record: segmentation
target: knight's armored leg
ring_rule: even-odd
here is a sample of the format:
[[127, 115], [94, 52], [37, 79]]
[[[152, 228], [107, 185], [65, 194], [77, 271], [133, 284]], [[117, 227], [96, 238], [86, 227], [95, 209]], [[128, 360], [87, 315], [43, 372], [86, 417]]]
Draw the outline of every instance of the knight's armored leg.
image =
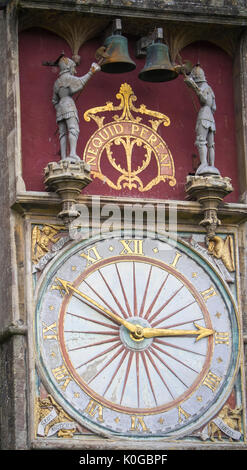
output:
[[211, 131], [209, 131], [208, 138], [208, 158], [209, 164], [210, 166], [214, 166], [215, 158], [215, 152], [214, 137], [214, 133]]
[[70, 150], [70, 158], [74, 159], [78, 159], [79, 158], [76, 154], [76, 150], [78, 138], [78, 134], [72, 130], [71, 129], [69, 134]]
[[207, 165], [207, 146], [205, 141], [201, 141], [197, 146], [198, 148], [199, 154], [201, 165]]
[[203, 173], [204, 168], [207, 168], [208, 164], [207, 159], [208, 148], [207, 147], [207, 134], [208, 132], [206, 128], [202, 125], [198, 124], [196, 128], [196, 134], [197, 132], [196, 140], [195, 144], [198, 150], [200, 160], [200, 164], [195, 174], [199, 174]]
[[61, 158], [63, 161], [66, 157], [67, 153], [67, 138], [66, 133], [67, 129], [65, 121], [61, 121], [58, 123], [59, 129], [59, 136], [60, 144]]
[[208, 170], [210, 174], [220, 175], [220, 174], [219, 170], [215, 167], [215, 151], [214, 136], [214, 132], [211, 130], [210, 129], [208, 136], [207, 141], [208, 139]]
[[70, 153], [69, 158], [73, 160], [77, 160], [80, 159], [78, 155], [77, 157], [76, 151], [77, 143], [79, 135], [79, 127], [78, 122], [76, 118], [70, 118], [67, 123], [68, 127], [69, 138], [70, 148]]
[[196, 141], [196, 145], [198, 150], [200, 161], [200, 166], [207, 166], [207, 144], [206, 140], [202, 138], [198, 138]]

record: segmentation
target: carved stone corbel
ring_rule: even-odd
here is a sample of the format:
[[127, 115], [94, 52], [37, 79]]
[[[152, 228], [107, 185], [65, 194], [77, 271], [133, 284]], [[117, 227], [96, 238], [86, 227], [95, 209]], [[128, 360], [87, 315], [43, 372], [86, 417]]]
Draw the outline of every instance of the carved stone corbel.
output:
[[56, 192], [60, 197], [62, 204], [62, 209], [57, 216], [63, 221], [65, 226], [80, 215], [76, 209], [75, 204], [83, 188], [91, 182], [89, 165], [83, 161], [79, 161], [75, 163], [63, 160], [56, 162], [50, 162], [45, 169], [45, 177], [44, 182], [47, 190]]
[[222, 177], [217, 175], [203, 176], [196, 176], [188, 175], [185, 190], [187, 194], [187, 198], [191, 200], [195, 200], [200, 203], [204, 216], [200, 223], [205, 229], [207, 233], [207, 241], [211, 240], [215, 235], [217, 229], [221, 222], [218, 218], [218, 209], [224, 198], [234, 190], [231, 184], [231, 179], [227, 177]]

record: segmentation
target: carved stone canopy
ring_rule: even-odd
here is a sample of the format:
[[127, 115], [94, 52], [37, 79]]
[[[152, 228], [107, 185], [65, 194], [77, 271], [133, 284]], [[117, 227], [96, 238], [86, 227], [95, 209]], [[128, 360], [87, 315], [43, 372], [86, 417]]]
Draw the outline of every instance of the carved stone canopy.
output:
[[59, 218], [63, 220], [65, 225], [75, 218], [79, 216], [78, 212], [75, 208], [75, 204], [83, 188], [91, 182], [89, 165], [82, 161], [77, 162], [79, 163], [73, 163], [63, 160], [49, 163], [45, 170], [45, 180], [44, 178], [45, 185], [48, 191], [54, 191], [60, 196], [62, 204], [62, 210], [58, 215]]
[[217, 228], [221, 223], [217, 215], [218, 209], [224, 198], [234, 190], [231, 184], [231, 179], [227, 177], [222, 177], [217, 175], [205, 176], [196, 176], [188, 175], [185, 190], [187, 194], [187, 199], [198, 201], [201, 205], [204, 216], [200, 223], [206, 230], [208, 240], [212, 239], [215, 235]]

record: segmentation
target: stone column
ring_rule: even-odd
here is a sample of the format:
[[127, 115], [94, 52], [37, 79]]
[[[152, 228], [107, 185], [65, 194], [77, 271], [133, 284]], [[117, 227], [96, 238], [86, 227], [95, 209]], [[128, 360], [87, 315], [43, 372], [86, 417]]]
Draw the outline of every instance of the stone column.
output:
[[234, 87], [235, 122], [236, 124], [236, 142], [238, 154], [238, 158], [240, 197], [241, 202], [247, 203], [247, 29], [242, 35], [239, 41], [237, 50], [234, 59], [233, 69]]
[[[234, 91], [236, 134], [236, 141], [238, 153], [238, 158], [240, 197], [240, 201], [246, 204], [247, 202], [247, 28], [241, 35], [236, 53], [234, 59]], [[243, 223], [239, 232], [239, 252], [241, 292], [242, 302], [243, 327], [245, 354], [245, 369], [247, 366], [247, 299], [246, 295], [247, 291], [246, 287], [247, 283], [247, 223]]]
[[21, 217], [11, 212], [11, 206], [15, 200], [17, 187], [22, 188], [19, 154], [20, 150], [18, 128], [18, 69], [18, 32], [16, 10], [16, 1], [10, 3], [0, 11], [1, 74], [0, 72], [0, 137], [1, 141], [0, 150], [1, 179], [0, 184], [0, 207], [1, 219], [0, 242], [0, 264], [2, 273], [0, 287], [0, 411], [1, 431], [1, 448], [5, 450], [23, 449], [27, 448], [27, 396], [27, 376], [28, 372], [26, 334], [23, 299], [20, 294], [20, 289], [23, 293], [23, 275], [21, 284], [19, 267], [23, 271], [23, 258], [18, 260], [17, 253], [19, 244], [19, 251], [24, 257], [24, 244], [21, 237], [22, 223]]

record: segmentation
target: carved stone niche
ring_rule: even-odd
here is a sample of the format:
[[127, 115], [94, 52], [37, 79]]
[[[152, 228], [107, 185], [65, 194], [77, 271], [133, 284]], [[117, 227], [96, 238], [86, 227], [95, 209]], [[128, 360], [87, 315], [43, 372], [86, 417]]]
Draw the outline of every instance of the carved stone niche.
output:
[[230, 177], [222, 177], [217, 175], [203, 176], [196, 176], [188, 175], [185, 190], [187, 194], [187, 199], [198, 201], [201, 205], [204, 216], [200, 223], [206, 230], [208, 240], [212, 239], [215, 235], [217, 228], [221, 223], [217, 215], [218, 209], [224, 198], [233, 191]]
[[57, 162], [50, 162], [44, 170], [45, 174], [44, 182], [47, 190], [56, 192], [60, 197], [62, 205], [62, 209], [57, 216], [62, 220], [65, 225], [69, 223], [80, 215], [75, 206], [77, 200], [83, 188], [86, 186], [92, 181], [90, 175], [90, 166], [82, 160], [74, 163], [64, 160]]

